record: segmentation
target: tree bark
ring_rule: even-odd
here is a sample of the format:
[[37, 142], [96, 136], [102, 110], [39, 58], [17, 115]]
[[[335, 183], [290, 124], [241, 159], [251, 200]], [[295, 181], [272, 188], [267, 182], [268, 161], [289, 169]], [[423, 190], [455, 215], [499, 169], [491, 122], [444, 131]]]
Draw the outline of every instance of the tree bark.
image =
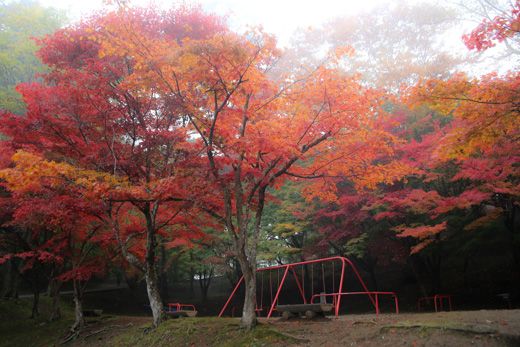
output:
[[158, 283], [157, 276], [156, 272], [153, 266], [151, 268], [147, 268], [145, 275], [147, 290], [150, 306], [152, 312], [153, 318], [153, 326], [158, 327], [163, 320], [163, 309], [162, 300], [160, 295]]
[[12, 259], [10, 259], [5, 262], [3, 268], [2, 266], [3, 279], [3, 283], [1, 295], [2, 298], [7, 298], [10, 292], [12, 264], [11, 263]]
[[117, 217], [113, 219], [111, 211], [109, 214], [113, 220], [112, 226], [116, 239], [120, 246], [123, 255], [128, 262], [144, 273], [150, 307], [153, 318], [153, 326], [158, 327], [163, 320], [163, 305], [160, 291], [157, 271], [156, 266], [156, 257], [157, 241], [155, 221], [156, 213], [158, 209], [158, 201], [153, 204], [148, 203], [143, 206], [136, 205], [143, 214], [146, 220], [146, 252], [144, 264], [133, 254], [127, 250], [126, 243], [121, 239]]
[[242, 260], [239, 258], [243, 272], [245, 288], [245, 296], [243, 310], [241, 319], [240, 324], [244, 329], [251, 330], [257, 325], [256, 308], [256, 269], [251, 269], [250, 263], [249, 265], [246, 259]]
[[50, 296], [52, 299], [52, 307], [51, 314], [49, 318], [50, 321], [54, 321], [60, 319], [61, 317], [60, 301], [60, 297], [61, 281], [55, 280], [57, 279], [52, 279], [50, 285]]
[[39, 315], [39, 302], [40, 294], [38, 289], [36, 288], [33, 293], [33, 301], [31, 317], [29, 318], [37, 318]]
[[207, 302], [208, 293], [211, 282], [213, 275], [213, 271], [214, 273], [213, 267], [208, 270], [204, 269], [203, 271], [199, 272], [199, 284], [201, 292], [201, 298], [203, 302]]
[[85, 323], [84, 319], [82, 301], [82, 292], [81, 283], [75, 279], [73, 282], [73, 300], [75, 305], [74, 309], [75, 315], [75, 321], [71, 329], [71, 332], [76, 332], [83, 327]]
[[6, 273], [4, 279], [4, 289], [1, 297], [18, 299], [19, 293], [20, 276], [19, 269], [19, 260], [15, 259], [11, 259], [6, 262], [7, 266]]
[[155, 216], [158, 206], [156, 203], [151, 209], [149, 204], [142, 211], [147, 221], [147, 238], [145, 264], [145, 278], [150, 306], [153, 317], [153, 326], [158, 327], [163, 320], [163, 304], [159, 288], [158, 277], [156, 266], [156, 259], [157, 239], [155, 225]]

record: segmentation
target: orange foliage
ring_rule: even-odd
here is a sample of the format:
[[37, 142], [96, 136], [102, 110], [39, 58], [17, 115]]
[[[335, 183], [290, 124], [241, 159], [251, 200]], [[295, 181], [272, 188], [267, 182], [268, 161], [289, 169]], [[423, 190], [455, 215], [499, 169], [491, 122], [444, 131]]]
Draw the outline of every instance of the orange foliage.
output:
[[479, 151], [488, 152], [495, 146], [504, 145], [511, 141], [517, 140], [520, 133], [520, 125], [518, 121], [519, 109], [518, 103], [520, 86], [520, 73], [512, 72], [504, 76], [499, 76], [492, 74], [470, 80], [464, 74], [458, 74], [447, 80], [430, 80], [424, 81], [410, 91], [407, 101], [413, 106], [427, 105], [445, 115], [454, 117], [454, 126], [443, 138], [437, 152], [440, 159], [464, 159]]

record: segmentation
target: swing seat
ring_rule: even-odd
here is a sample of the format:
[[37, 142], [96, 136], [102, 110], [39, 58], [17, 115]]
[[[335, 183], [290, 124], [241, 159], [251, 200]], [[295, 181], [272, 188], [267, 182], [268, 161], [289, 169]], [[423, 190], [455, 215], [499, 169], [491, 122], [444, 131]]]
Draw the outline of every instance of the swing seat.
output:
[[296, 314], [305, 313], [308, 311], [318, 313], [323, 313], [323, 314], [332, 312], [334, 306], [333, 304], [313, 303], [311, 304], [306, 304], [284, 305], [276, 305], [276, 309], [281, 312], [288, 312], [292, 314]]

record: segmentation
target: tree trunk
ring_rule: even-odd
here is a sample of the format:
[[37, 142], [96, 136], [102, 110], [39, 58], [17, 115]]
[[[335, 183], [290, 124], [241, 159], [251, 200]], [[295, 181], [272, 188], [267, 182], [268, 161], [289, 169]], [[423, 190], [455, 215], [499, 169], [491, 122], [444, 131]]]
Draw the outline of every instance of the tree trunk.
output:
[[213, 275], [214, 270], [212, 268], [208, 271], [205, 269], [199, 273], [199, 284], [201, 292], [201, 297], [203, 302], [206, 302], [207, 300], [209, 288], [211, 284], [211, 282]]
[[191, 264], [189, 268], [190, 284], [190, 293], [193, 298], [194, 295], [194, 282], [195, 270], [192, 264], [193, 264], [193, 252], [190, 252], [190, 264]]
[[241, 319], [240, 324], [244, 329], [251, 330], [257, 325], [256, 310], [256, 264], [250, 265], [246, 255], [241, 253], [238, 257], [244, 278], [245, 290], [245, 294], [243, 310]]
[[3, 278], [3, 283], [1, 295], [2, 298], [6, 298], [9, 296], [10, 290], [11, 282], [12, 262], [11, 264], [12, 259], [8, 259], [4, 264], [2, 268]]
[[161, 298], [169, 299], [168, 275], [166, 257], [166, 250], [163, 242], [160, 243], [159, 251], [160, 255], [159, 260], [159, 268], [158, 279], [160, 291]]
[[9, 259], [6, 263], [6, 268], [7, 267], [4, 279], [4, 287], [2, 297], [18, 299], [19, 291], [20, 278], [19, 267], [19, 260], [15, 259]]
[[56, 280], [52, 278], [50, 285], [50, 296], [52, 299], [52, 307], [50, 316], [49, 321], [53, 321], [57, 320], [61, 318], [60, 299], [60, 297], [61, 281]]
[[76, 332], [82, 328], [85, 324], [83, 312], [82, 299], [82, 292], [81, 283], [75, 279], [73, 282], [73, 300], [75, 305], [74, 309], [75, 313], [75, 321], [71, 329], [72, 332]]
[[40, 294], [38, 288], [36, 288], [33, 293], [33, 301], [31, 317], [29, 318], [37, 318], [39, 315], [39, 302]]
[[153, 266], [146, 269], [145, 277], [149, 302], [153, 317], [153, 326], [158, 327], [163, 320], [163, 307], [158, 285], [157, 275], [154, 267]]
[[189, 273], [190, 279], [190, 294], [193, 298], [195, 294], [194, 291], [194, 281], [195, 271], [193, 267], [190, 267]]
[[158, 204], [154, 203], [152, 208], [149, 203], [142, 210], [143, 213], [146, 219], [147, 229], [147, 237], [146, 250], [145, 265], [144, 269], [145, 273], [145, 278], [150, 306], [153, 317], [153, 327], [158, 327], [163, 320], [163, 305], [160, 292], [156, 263], [156, 258], [157, 240], [155, 224], [155, 216], [158, 208]]
[[417, 270], [415, 262], [415, 257], [408, 257], [407, 262], [409, 265], [415, 278], [417, 284], [419, 288], [420, 292], [423, 297], [428, 295], [428, 291], [427, 291], [425, 286], [423, 283], [422, 279]]

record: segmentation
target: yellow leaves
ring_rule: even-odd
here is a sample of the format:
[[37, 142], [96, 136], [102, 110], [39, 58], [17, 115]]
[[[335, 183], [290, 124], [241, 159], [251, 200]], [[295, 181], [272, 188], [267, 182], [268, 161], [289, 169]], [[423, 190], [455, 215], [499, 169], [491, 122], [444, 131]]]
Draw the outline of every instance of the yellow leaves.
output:
[[353, 179], [354, 182], [358, 188], [362, 188], [375, 189], [378, 184], [391, 184], [417, 172], [416, 168], [410, 165], [397, 161], [393, 161], [387, 164], [377, 164], [370, 166], [370, 169], [363, 172], [360, 176]]
[[447, 80], [433, 80], [423, 81], [411, 91], [405, 99], [410, 106], [415, 108], [425, 106], [437, 111], [442, 115], [455, 117], [450, 131], [446, 134], [435, 153], [440, 159], [461, 159], [466, 158], [479, 151], [486, 151], [505, 140], [514, 138], [520, 131], [517, 106], [518, 100], [518, 91], [520, 87], [520, 75], [517, 71], [504, 76], [490, 74], [470, 81], [464, 74], [458, 74]]
[[36, 192], [44, 188], [52, 188], [52, 189], [69, 187], [73, 186], [84, 191], [85, 195], [94, 196], [101, 196], [106, 193], [111, 189], [125, 186], [128, 184], [125, 179], [111, 175], [107, 173], [90, 170], [83, 170], [67, 163], [61, 163], [46, 160], [41, 157], [34, 154], [23, 151], [18, 151], [13, 155], [12, 160], [15, 166], [11, 168], [0, 170], [0, 177], [7, 182], [7, 186], [11, 191], [19, 193]]
[[12, 159], [16, 166], [12, 168], [5, 169], [0, 171], [0, 177], [6, 181], [10, 189], [16, 191], [22, 191], [37, 190], [41, 185], [43, 179], [45, 179], [47, 184], [51, 186], [57, 186], [62, 177], [67, 177], [71, 175], [74, 170], [68, 165], [45, 161], [40, 157], [30, 153], [22, 151], [18, 151], [13, 155]]

